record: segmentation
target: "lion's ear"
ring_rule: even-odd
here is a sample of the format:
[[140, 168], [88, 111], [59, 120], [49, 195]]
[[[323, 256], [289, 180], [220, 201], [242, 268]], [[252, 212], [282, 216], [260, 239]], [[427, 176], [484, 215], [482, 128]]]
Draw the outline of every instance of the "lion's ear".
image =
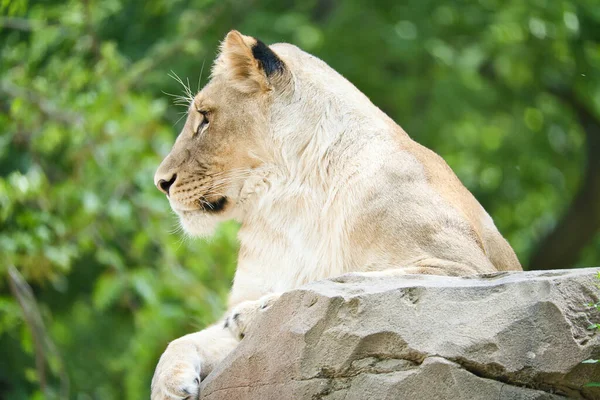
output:
[[262, 42], [252, 37], [243, 35], [237, 31], [231, 30], [227, 35], [221, 45], [221, 52], [213, 68], [213, 75], [225, 75], [241, 92], [250, 93], [262, 90], [270, 90], [273, 78], [278, 74], [282, 74], [285, 70], [285, 65], [281, 59], [267, 46]]

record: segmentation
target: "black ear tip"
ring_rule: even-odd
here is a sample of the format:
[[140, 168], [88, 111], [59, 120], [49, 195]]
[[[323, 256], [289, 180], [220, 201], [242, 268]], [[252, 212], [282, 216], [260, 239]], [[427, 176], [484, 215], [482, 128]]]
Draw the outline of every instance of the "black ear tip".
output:
[[269, 76], [277, 72], [283, 72], [285, 65], [281, 59], [266, 45], [260, 40], [256, 39], [256, 44], [252, 47], [252, 51], [253, 55], [261, 64], [267, 76]]

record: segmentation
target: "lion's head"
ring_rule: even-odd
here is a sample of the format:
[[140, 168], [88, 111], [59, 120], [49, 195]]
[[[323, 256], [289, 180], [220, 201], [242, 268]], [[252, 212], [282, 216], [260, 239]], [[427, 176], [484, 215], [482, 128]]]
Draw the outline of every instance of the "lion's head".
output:
[[267, 46], [254, 38], [232, 31], [226, 37], [221, 46], [221, 52], [214, 65], [210, 82], [194, 97], [190, 105], [186, 122], [171, 151], [158, 168], [154, 179], [156, 186], [168, 196], [172, 208], [179, 215], [183, 228], [189, 233], [195, 235], [210, 234], [217, 222], [235, 217], [239, 209], [240, 196], [245, 183], [260, 166], [272, 159], [273, 131], [270, 109], [276, 96], [281, 96], [290, 85], [291, 76], [284, 62]]
[[[275, 185], [293, 197], [301, 193], [312, 197], [310, 179], [321, 182], [329, 174], [335, 174], [333, 163], [348, 164], [355, 161], [340, 156], [337, 150], [355, 146], [362, 147], [364, 142], [353, 140], [344, 143], [350, 132], [374, 129], [380, 122], [372, 117], [374, 113], [382, 114], [362, 93], [324, 62], [292, 45], [276, 44], [269, 46], [254, 38], [232, 30], [221, 44], [221, 51], [213, 66], [211, 80], [192, 100], [186, 123], [170, 153], [161, 164], [155, 175], [155, 185], [167, 195], [186, 232], [193, 235], [209, 235], [218, 222], [232, 218], [243, 222], [246, 211], [259, 191], [266, 187], [272, 192]], [[361, 120], [364, 124], [357, 128]]]

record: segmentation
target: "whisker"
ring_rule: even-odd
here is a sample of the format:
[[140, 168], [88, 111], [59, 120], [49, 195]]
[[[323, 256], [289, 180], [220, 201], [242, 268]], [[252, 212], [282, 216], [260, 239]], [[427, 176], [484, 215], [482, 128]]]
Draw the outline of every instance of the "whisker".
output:
[[223, 171], [214, 172], [210, 174], [205, 174], [206, 176], [210, 176], [212, 177], [222, 175], [226, 175], [240, 173], [253, 173], [256, 171], [252, 169], [242, 168], [237, 168], [235, 169], [234, 169]]
[[200, 91], [201, 81], [202, 76], [205, 63], [206, 59], [207, 58], [204, 58], [201, 69], [200, 74], [198, 80], [197, 88], [197, 92], [199, 92]]
[[214, 182], [223, 181], [229, 181], [237, 179], [246, 178], [253, 175], [252, 173], [237, 173], [235, 174], [226, 175], [220, 176], [213, 176], [209, 177], [212, 178]]
[[178, 235], [178, 240], [177, 238], [178, 246], [176, 250], [176, 251], [180, 249], [183, 244], [185, 243], [188, 236], [184, 229], [182, 223], [181, 225], [181, 221], [177, 215], [173, 210], [171, 210], [172, 214], [176, 217], [175, 226], [175, 227], [170, 230], [169, 233], [173, 235], [180, 234], [178, 233], [183, 233], [183, 235]]
[[177, 252], [181, 247], [182, 245], [190, 242], [192, 237], [192, 236], [183, 230], [183, 226], [182, 228], [182, 235], [179, 235], [178, 244], [178, 246], [176, 250]]
[[173, 235], [176, 234], [177, 234], [183, 231], [183, 228], [179, 222], [180, 221], [177, 221], [172, 228], [168, 230], [168, 233]]
[[194, 97], [189, 86], [189, 79], [187, 78], [186, 77], [187, 85], [183, 81], [175, 72], [171, 70], [168, 76], [174, 79], [175, 80], [183, 87], [185, 96], [180, 96], [179, 100], [186, 100], [188, 103], [188, 107], [193, 102], [194, 98]]
[[187, 111], [186, 113], [181, 113], [180, 117], [178, 119], [173, 125], [174, 126], [176, 126], [181, 120], [183, 118], [187, 115]]
[[186, 114], [188, 109], [190, 104], [190, 100], [187, 96], [178, 95], [162, 91], [162, 93], [169, 96], [173, 98], [173, 104], [178, 106], [182, 106], [186, 108]]
[[190, 83], [189, 78], [186, 77], [187, 85], [186, 90], [187, 88], [186, 92], [193, 100], [193, 96], [194, 97], [190, 87]]
[[227, 197], [226, 195], [221, 192], [219, 192], [209, 189], [210, 190], [206, 192], [203, 197], [206, 198], [204, 197], [210, 196], [214, 196]]
[[251, 174], [245, 174], [242, 173], [233, 175], [225, 176], [209, 176], [201, 174], [196, 175], [202, 178], [200, 179], [206, 183], [209, 183], [205, 181], [210, 180], [211, 184], [215, 185], [219, 183], [228, 183], [235, 180], [244, 179], [249, 177], [253, 175]]

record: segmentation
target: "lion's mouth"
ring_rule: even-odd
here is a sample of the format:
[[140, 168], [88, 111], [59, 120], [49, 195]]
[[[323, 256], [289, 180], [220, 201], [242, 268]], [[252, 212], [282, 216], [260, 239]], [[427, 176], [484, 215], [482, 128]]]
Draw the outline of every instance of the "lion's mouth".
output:
[[203, 197], [199, 200], [199, 204], [203, 211], [211, 213], [217, 213], [223, 211], [228, 201], [226, 197], [221, 197], [213, 201], [209, 201], [208, 199]]

